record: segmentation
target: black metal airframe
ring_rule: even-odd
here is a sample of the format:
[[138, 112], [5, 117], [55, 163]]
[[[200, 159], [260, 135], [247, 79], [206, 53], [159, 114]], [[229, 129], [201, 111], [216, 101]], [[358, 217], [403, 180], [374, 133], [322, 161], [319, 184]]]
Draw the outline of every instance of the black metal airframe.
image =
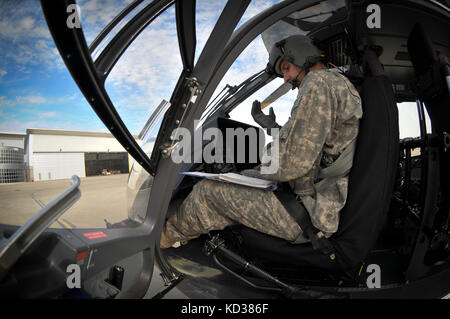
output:
[[[42, 268], [52, 265], [51, 270], [39, 278], [30, 278], [15, 286], [11, 281], [0, 284], [0, 289], [15, 287], [15, 294], [24, 297], [60, 296], [65, 290], [63, 275], [68, 264], [76, 263], [78, 253], [87, 252], [94, 256], [95, 262], [82, 265], [82, 279], [89, 280], [116, 263], [133, 255], [138, 255], [138, 263], [131, 268], [138, 275], [114, 298], [142, 298], [148, 291], [156, 259], [169, 287], [184, 287], [188, 290], [214, 284], [215, 277], [208, 282], [196, 283], [196, 274], [185, 277], [166, 258], [177, 255], [159, 251], [159, 239], [166, 212], [181, 166], [174, 163], [167, 156], [173, 143], [169, 135], [178, 125], [188, 128], [192, 134], [194, 120], [201, 116], [220, 81], [236, 59], [252, 40], [271, 25], [295, 11], [320, 3], [312, 0], [299, 1], [289, 0], [277, 4], [259, 14], [233, 32], [251, 0], [232, 0], [228, 1], [198, 59], [194, 65], [194, 54], [196, 46], [195, 13], [196, 0], [171, 1], [167, 0], [153, 1], [145, 6], [111, 39], [93, 61], [91, 55], [114, 27], [129, 13], [142, 4], [141, 0], [134, 1], [117, 16], [88, 47], [81, 28], [67, 28], [67, 7], [76, 2], [67, 0], [62, 1], [40, 0], [44, 14], [57, 47], [72, 76], [92, 108], [118, 141], [153, 178], [153, 184], [159, 186], [152, 189], [144, 222], [134, 228], [102, 229], [108, 236], [92, 243], [81, 234], [99, 229], [47, 230], [34, 244], [16, 265], [3, 270], [15, 275], [26, 270], [24, 263], [34, 257], [33, 252], [42, 247], [56, 247], [47, 249]], [[399, 172], [403, 184], [398, 187], [394, 197], [401, 213], [417, 215], [417, 223], [414, 241], [406, 269], [409, 286], [403, 282], [373, 290], [361, 286], [345, 287], [326, 280], [312, 285], [279, 283], [295, 297], [399, 297], [418, 296], [425, 291], [434, 291], [434, 297], [441, 297], [449, 291], [450, 275], [447, 256], [431, 256], [432, 262], [424, 261], [431, 245], [440, 246], [435, 251], [446, 251], [441, 245], [447, 240], [448, 253], [448, 222], [450, 190], [450, 173], [446, 163], [450, 162], [447, 148], [450, 116], [448, 109], [442, 111], [440, 99], [436, 100], [436, 93], [428, 94], [426, 79], [437, 75], [427, 73], [427, 64], [423, 72], [416, 75], [425, 83], [422, 89], [396, 92], [404, 101], [419, 97], [425, 103], [433, 125], [433, 135], [428, 135], [422, 130], [421, 139], [401, 141], [404, 170]], [[140, 148], [118, 114], [104, 87], [105, 79], [122, 54], [143, 29], [171, 5], [175, 5], [178, 39], [183, 68], [170, 100], [171, 107], [165, 115], [150, 158]], [[275, 75], [261, 71], [240, 86], [236, 93], [231, 92], [211, 112], [210, 117], [226, 116], [240, 102], [273, 79]], [[223, 297], [273, 296], [279, 294], [279, 289], [264, 289], [268, 282], [274, 285], [270, 270], [258, 273], [265, 279], [259, 286], [246, 274], [239, 279], [254, 287], [247, 292], [222, 282], [217, 285], [225, 290]], [[419, 199], [415, 208], [408, 189], [412, 186], [410, 152], [414, 147], [421, 147], [421, 171]], [[395, 6], [409, 6], [442, 20], [450, 18], [449, 12], [427, 1], [399, 1]], [[46, 281], [50, 278], [60, 278], [55, 288], [42, 291], [26, 290], [29, 285]], [[355, 49], [362, 36], [359, 29], [353, 30], [344, 28], [347, 40]], [[413, 69], [384, 62], [386, 72], [395, 80], [396, 70], [403, 67], [408, 73]], [[358, 26], [355, 13], [343, 20], [333, 21], [333, 25]], [[362, 15], [365, 8], [358, 2], [347, 1], [348, 7]], [[186, 247], [185, 253], [194, 256], [200, 253], [195, 247]], [[15, 227], [3, 227], [3, 232], [13, 234]], [[229, 258], [242, 262], [239, 258], [224, 250]], [[422, 124], [424, 120], [423, 106], [419, 103]], [[318, 37], [329, 29], [325, 27], [317, 31]], [[357, 52], [353, 51], [348, 54], [357, 59]], [[437, 41], [446, 49], [450, 44]], [[213, 254], [217, 263], [224, 263]], [[194, 95], [196, 103], [189, 103]], [[191, 296], [202, 296], [191, 291]], [[423, 61], [422, 56], [415, 61]], [[436, 259], [440, 264], [436, 268]]]

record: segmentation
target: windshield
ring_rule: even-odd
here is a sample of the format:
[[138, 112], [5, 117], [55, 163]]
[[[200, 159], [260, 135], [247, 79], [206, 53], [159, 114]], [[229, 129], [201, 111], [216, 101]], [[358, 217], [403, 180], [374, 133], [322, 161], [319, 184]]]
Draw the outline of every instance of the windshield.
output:
[[345, 0], [331, 0], [327, 1], [323, 1], [318, 4], [293, 13], [277, 22], [262, 33], [262, 38], [267, 51], [269, 52], [275, 43], [292, 35], [311, 35], [321, 29], [323, 26], [328, 25], [331, 20], [344, 20], [347, 16], [346, 4]]

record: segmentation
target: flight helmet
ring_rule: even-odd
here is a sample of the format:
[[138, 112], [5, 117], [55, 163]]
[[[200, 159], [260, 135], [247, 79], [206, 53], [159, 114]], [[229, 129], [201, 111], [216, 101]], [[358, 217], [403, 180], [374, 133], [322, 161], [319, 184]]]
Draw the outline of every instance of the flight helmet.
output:
[[322, 60], [324, 56], [318, 48], [314, 45], [309, 37], [304, 35], [293, 35], [274, 44], [269, 54], [269, 61], [268, 65], [269, 69], [280, 77], [283, 77], [280, 66], [282, 61], [285, 60], [303, 69], [307, 73], [309, 72], [309, 68], [318, 62]]

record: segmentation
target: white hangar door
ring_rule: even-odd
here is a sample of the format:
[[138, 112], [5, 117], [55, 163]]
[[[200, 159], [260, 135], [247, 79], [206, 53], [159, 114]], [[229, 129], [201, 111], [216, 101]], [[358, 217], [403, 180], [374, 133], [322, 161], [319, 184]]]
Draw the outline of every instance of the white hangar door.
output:
[[70, 178], [74, 175], [78, 175], [80, 177], [85, 177], [84, 153], [33, 153], [33, 169], [34, 181], [52, 180], [59, 179], [65, 179]]

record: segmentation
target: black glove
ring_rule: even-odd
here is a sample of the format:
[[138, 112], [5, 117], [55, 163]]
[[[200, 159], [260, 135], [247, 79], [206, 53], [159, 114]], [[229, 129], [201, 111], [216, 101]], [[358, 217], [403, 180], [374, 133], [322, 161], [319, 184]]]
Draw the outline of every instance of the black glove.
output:
[[275, 122], [275, 115], [272, 107], [270, 108], [269, 113], [268, 115], [264, 114], [261, 109], [261, 104], [259, 101], [255, 100], [253, 103], [252, 107], [251, 114], [255, 122], [259, 124], [263, 128], [267, 129], [268, 134], [270, 135], [270, 129], [275, 128], [281, 128], [281, 126]]

